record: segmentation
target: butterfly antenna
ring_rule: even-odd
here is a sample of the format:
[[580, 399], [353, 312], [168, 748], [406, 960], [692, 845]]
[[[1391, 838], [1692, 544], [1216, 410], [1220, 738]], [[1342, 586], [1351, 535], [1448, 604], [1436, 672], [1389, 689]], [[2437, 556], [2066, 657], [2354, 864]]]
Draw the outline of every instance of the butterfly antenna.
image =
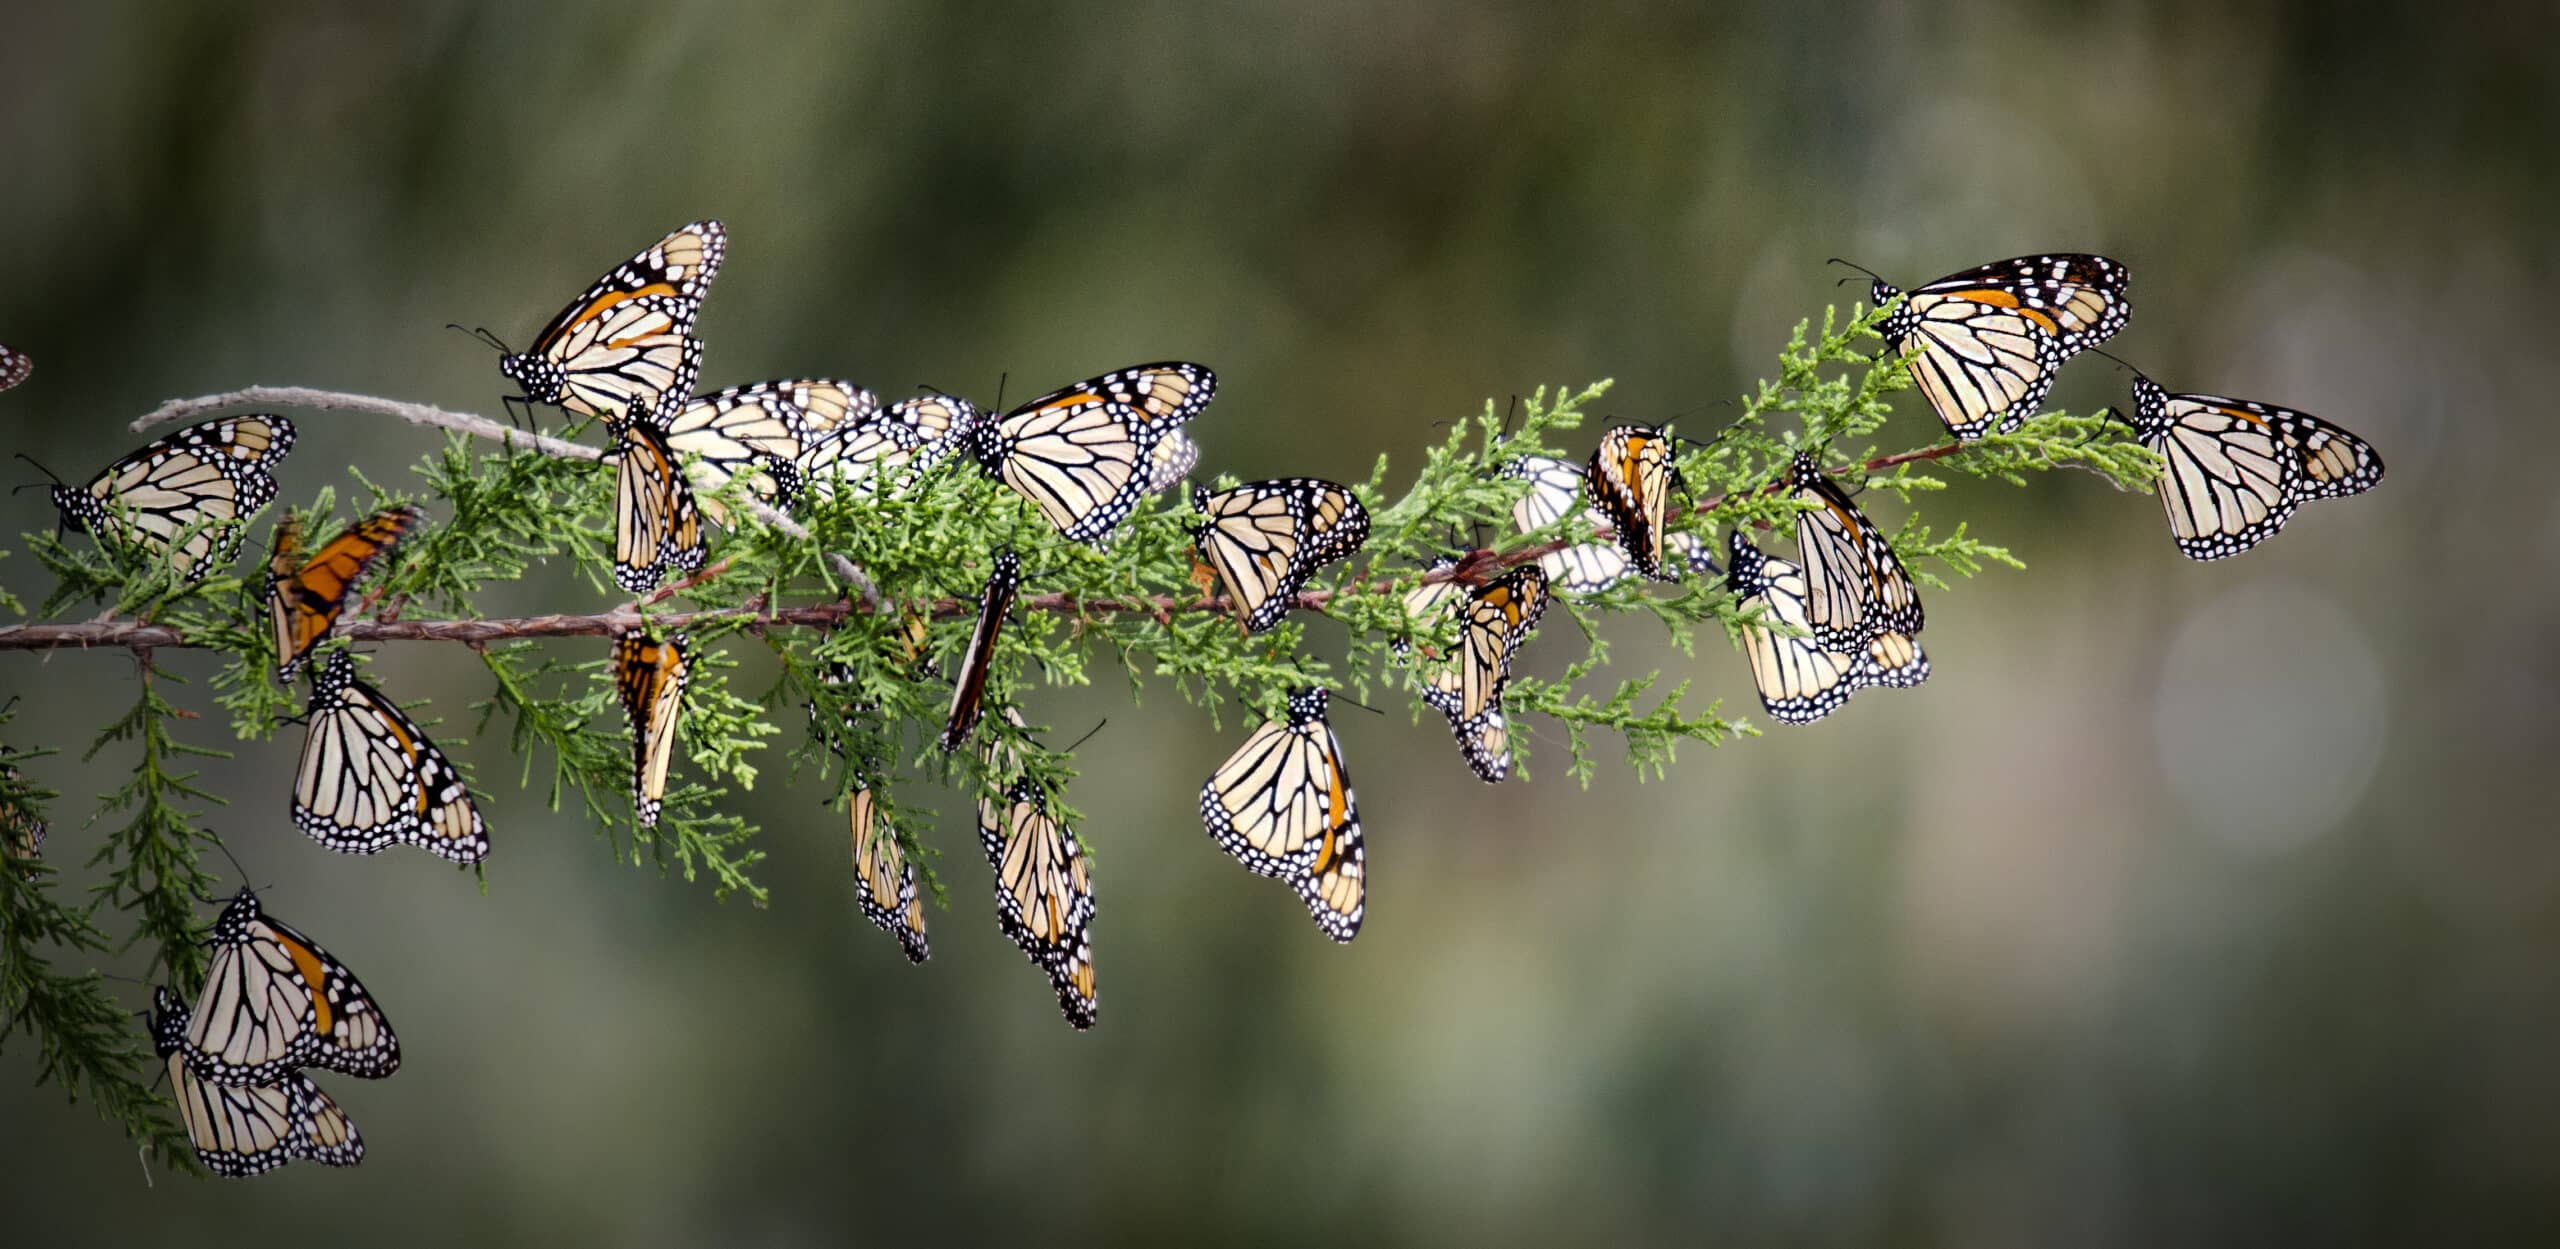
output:
[[1382, 717], [1386, 714], [1381, 710], [1337, 692], [1329, 692], [1329, 696], [1332, 700], [1344, 703]]
[[2140, 369], [2119, 357], [2099, 347], [2092, 346], [2085, 349], [2090, 352], [2105, 358], [2113, 362], [2121, 368], [2138, 377], [2146, 376]]
[[[1828, 259], [1827, 264], [1844, 266], [1852, 269], [1877, 282], [1891, 284], [1888, 280], [1873, 271], [1855, 263], [1838, 257]], [[1842, 278], [1842, 283], [1854, 280], [1853, 278]]]
[[[50, 484], [58, 486], [65, 484], [53, 471], [38, 461], [22, 452], [15, 453], [15, 457], [26, 462], [40, 471], [48, 478]], [[16, 488], [13, 493], [29, 488], [48, 483], [27, 483]]]
[[244, 889], [248, 889], [249, 874], [245, 868], [229, 849], [224, 839], [208, 830], [207, 836], [235, 869]]
[[1000, 372], [999, 384], [994, 407], [997, 412], [1005, 411], [1003, 400], [1005, 390], [1009, 381], [1009, 371]]
[[1064, 754], [1070, 754], [1107, 726], [1109, 719], [1106, 717], [1060, 752]]

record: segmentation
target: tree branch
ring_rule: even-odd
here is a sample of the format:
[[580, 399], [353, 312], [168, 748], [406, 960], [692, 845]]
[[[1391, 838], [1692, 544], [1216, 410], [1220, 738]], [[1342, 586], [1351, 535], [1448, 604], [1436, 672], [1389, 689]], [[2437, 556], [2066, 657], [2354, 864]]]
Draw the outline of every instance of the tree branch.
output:
[[[683, 628], [699, 623], [746, 622], [749, 629], [835, 627], [853, 614], [875, 614], [886, 606], [868, 579], [838, 556], [841, 568], [863, 593], [856, 601], [780, 608], [733, 608], [644, 615], [633, 603], [600, 613], [464, 620], [342, 620], [331, 635], [356, 642], [403, 641], [492, 642], [555, 637], [605, 636], [642, 627]], [[520, 432], [483, 418], [412, 404], [296, 388], [257, 387], [199, 399], [175, 400], [134, 423], [137, 430], [248, 403], [307, 406], [385, 414], [576, 458], [598, 458], [593, 448]], [[198, 645], [173, 626], [131, 621], [103, 620], [83, 623], [0, 626], [0, 650], [185, 648]], [[1230, 597], [1153, 596], [1085, 598], [1062, 593], [1019, 597], [1016, 605], [1025, 610], [1074, 615], [1140, 614], [1161, 619], [1176, 613], [1236, 613]], [[1459, 555], [1454, 567], [1425, 574], [1420, 582], [1482, 584], [1522, 564], [1585, 542], [1614, 540], [1614, 533], [1602, 526], [1591, 537], [1558, 539], [1504, 553], [1478, 547]], [[1393, 578], [1368, 578], [1328, 590], [1304, 591], [1296, 598], [1296, 609], [1322, 613], [1335, 598], [1398, 592], [1408, 584]], [[1901, 464], [1942, 458], [1966, 449], [1966, 443], [1952, 442], [1867, 460], [1862, 468], [1870, 473]], [[717, 563], [687, 579], [662, 588], [641, 602], [652, 604], [717, 575], [723, 566]], [[976, 612], [975, 601], [940, 598], [930, 603], [930, 615], [945, 619]], [[1699, 498], [1685, 513], [1702, 516], [1719, 508], [1730, 495]], [[1771, 483], [1755, 493], [1781, 491], [1784, 483]]]

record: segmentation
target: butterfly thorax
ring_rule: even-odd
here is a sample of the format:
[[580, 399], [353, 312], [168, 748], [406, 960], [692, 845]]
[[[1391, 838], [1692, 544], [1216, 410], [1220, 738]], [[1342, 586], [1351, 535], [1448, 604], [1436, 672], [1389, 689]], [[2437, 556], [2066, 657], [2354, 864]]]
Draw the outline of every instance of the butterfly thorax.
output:
[[[1889, 343], [1898, 348], [1906, 337], [1916, 328], [1917, 317], [1907, 301], [1902, 306], [1895, 309], [1881, 326], [1880, 331]], [[1878, 278], [1871, 283], [1870, 303], [1880, 309], [1904, 293], [1898, 288]]]

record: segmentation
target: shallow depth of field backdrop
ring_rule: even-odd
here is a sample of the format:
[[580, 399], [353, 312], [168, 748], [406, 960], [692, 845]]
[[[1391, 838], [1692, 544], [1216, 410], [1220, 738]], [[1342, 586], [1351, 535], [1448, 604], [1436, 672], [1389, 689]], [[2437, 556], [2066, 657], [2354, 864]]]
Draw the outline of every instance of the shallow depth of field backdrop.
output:
[[[613, 862], [589, 825], [542, 811], [496, 740], [466, 745], [495, 843], [487, 889], [417, 853], [337, 857], [292, 831], [284, 798], [298, 729], [204, 769], [235, 805], [211, 816], [282, 912], [358, 969], [399, 1027], [407, 1063], [381, 1084], [324, 1076], [371, 1146], [362, 1168], [147, 1186], [129, 1143], [33, 1077], [24, 1037], [0, 1057], [0, 1182], [10, 1243], [933, 1243], [996, 1234], [1061, 1241], [2126, 1245], [2524, 1238], [2560, 1219], [2560, 854], [2543, 771], [2555, 741], [2553, 424], [2547, 379], [2560, 109], [2545, 12], [2461, 5], [2355, 19], [2159, 4], [2092, 21], [2043, 4], [1551, 12], [1424, 2], [1092, 9], [916, 4], [734, 13], [725, 8], [14, 6], [0, 53], [0, 336], [38, 366], [0, 405], [6, 445], [79, 475], [139, 441], [124, 424], [162, 399], [263, 382], [351, 389], [497, 414], [495, 357], [445, 321], [523, 339], [597, 271], [686, 219], [722, 217], [733, 247], [703, 317], [707, 387], [799, 373], [1021, 397], [1120, 364], [1178, 356], [1219, 370], [1203, 470], [1356, 478], [1492, 396], [1614, 375], [1603, 413], [1705, 433], [1833, 289], [1832, 254], [1911, 282], [2022, 251], [2097, 249], [2130, 265], [2134, 319], [2111, 346], [2171, 386], [2285, 401], [2365, 433], [2390, 461], [2376, 494], [2309, 508], [2266, 547], [2219, 566], [2177, 556], [2153, 500], [2059, 473], [2020, 491], [1967, 479], [1929, 503], [2029, 561], [1932, 597], [1928, 685], [1864, 697], [1825, 724], [1684, 755], [1668, 784], [1607, 767], [1584, 793], [1540, 740], [1527, 783], [1478, 784], [1435, 717], [1337, 715], [1367, 818], [1370, 919], [1349, 949], [1322, 940], [1288, 892], [1236, 869], [1200, 831], [1195, 789], [1234, 742], [1162, 689], [1132, 709], [1114, 681], [1030, 701], [1063, 740], [1108, 713], [1072, 792], [1098, 856], [1103, 1025], [1077, 1036], [997, 926], [964, 800], [926, 794], [955, 908], [932, 912], [933, 962], [914, 969], [854, 909], [842, 817], [774, 761], [754, 793], [770, 910]], [[0, 655], [16, 741], [73, 747], [30, 771], [63, 792], [48, 856], [73, 865], [96, 845], [78, 824], [130, 759], [76, 751], [131, 690], [127, 655]], [[425, 430], [299, 411], [288, 498], [362, 466], [389, 475], [436, 444]], [[376, 679], [465, 738], [487, 681], [458, 646], [385, 644]], [[1745, 666], [1719, 643], [1686, 662], [1627, 617], [1618, 663], [1677, 666], [1759, 721]], [[2122, 375], [2084, 356], [2054, 395], [2074, 412], [2122, 401]], [[491, 593], [490, 610], [595, 609], [593, 591], [531, 582]], [[35, 491], [0, 498], [7, 534], [53, 523]], [[1939, 436], [1913, 395], [1885, 444]], [[37, 591], [23, 555], [0, 582]]]

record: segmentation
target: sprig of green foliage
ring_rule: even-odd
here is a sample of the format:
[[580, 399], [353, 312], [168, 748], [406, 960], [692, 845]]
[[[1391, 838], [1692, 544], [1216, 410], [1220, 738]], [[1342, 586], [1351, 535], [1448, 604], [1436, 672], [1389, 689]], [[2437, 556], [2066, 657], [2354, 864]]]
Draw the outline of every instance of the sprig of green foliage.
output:
[[[1266, 633], [1247, 636], [1194, 573], [1192, 511], [1176, 492], [1145, 500], [1101, 548], [1063, 543], [1026, 501], [961, 463], [808, 499], [793, 512], [806, 537], [756, 521], [738, 482], [707, 500], [729, 518], [699, 575], [613, 610], [614, 629], [688, 613], [694, 652], [676, 771], [655, 829], [631, 826], [630, 746], [602, 638], [507, 635], [472, 641], [490, 679], [472, 731], [503, 730], [523, 790], [592, 819], [616, 858], [765, 902], [755, 828], [727, 808], [772, 771], [814, 774], [839, 801], [865, 787], [937, 898], [934, 849], [915, 842], [935, 788], [980, 803], [1024, 775], [1048, 788], [1063, 819], [1075, 767], [1028, 704], [1039, 689], [1091, 683], [1115, 663], [1134, 702], [1159, 684], [1226, 733], [1278, 712], [1291, 691], [1320, 684], [1372, 703], [1399, 694], [1434, 734], [1441, 718], [1418, 701], [1428, 671], [1451, 641], [1451, 622], [1409, 614], [1403, 598], [1444, 555], [1475, 581], [1590, 536], [1577, 515], [1525, 534], [1511, 520], [1526, 483], [1503, 472], [1519, 456], [1585, 457], [1584, 426], [1609, 389], [1607, 381], [1487, 402], [1424, 451], [1409, 484], [1391, 500], [1385, 456], [1354, 489], [1369, 504], [1372, 534], [1361, 553], [1319, 575], [1300, 610]], [[144, 653], [138, 702], [92, 746], [137, 745], [135, 779], [102, 798], [101, 813], [131, 812], [93, 859], [108, 873], [87, 911], [55, 905], [41, 889], [49, 867], [0, 883], [0, 1003], [44, 1047], [44, 1076], [91, 1094], [105, 1115], [168, 1157], [185, 1151], [141, 1082], [147, 1052], [97, 977], [55, 973], [42, 951], [93, 956], [114, 945], [98, 909], [123, 913], [124, 945], [143, 940], [183, 991], [203, 975], [198, 916], [215, 894], [198, 852], [216, 840], [191, 807], [217, 799], [171, 766], [188, 756], [220, 753], [173, 737], [174, 706]], [[1884, 309], [1799, 323], [1768, 378], [1678, 457], [1686, 491], [1668, 525], [1716, 549], [1726, 527], [1790, 527], [1797, 504], [1773, 488], [1797, 447], [1815, 448], [1847, 485], [1911, 504], [1961, 474], [2014, 482], [2060, 468], [2087, 471], [2125, 489], [2147, 489], [2159, 462], [2093, 417], [2046, 416], [2013, 433], [1888, 453], [1877, 443], [1908, 373], [1878, 352]], [[331, 486], [294, 511], [314, 539], [370, 510], [413, 502], [442, 515], [378, 562], [348, 618], [387, 622], [428, 614], [487, 623], [486, 602], [620, 599], [610, 575], [612, 463], [512, 450], [488, 454], [456, 434], [391, 484], [352, 469], [346, 510]], [[1537, 650], [1570, 657], [1513, 680], [1505, 703], [1523, 756], [1549, 724], [1564, 773], [1587, 787], [1610, 735], [1638, 779], [1665, 775], [1685, 742], [1711, 748], [1759, 729], [1689, 700], [1690, 680], [1658, 671], [1609, 673], [1620, 619], [1650, 620], [1682, 656], [1710, 624], [1732, 637], [1744, 618], [1719, 578], [1689, 573], [1678, 585], [1628, 584], [1554, 605]], [[37, 614], [102, 600], [118, 618], [154, 620], [222, 659], [211, 685], [236, 737], [268, 737], [299, 712], [298, 691], [276, 684], [257, 562], [186, 585], [162, 561], [40, 533], [26, 539], [53, 583]], [[936, 744], [948, 688], [937, 668], [966, 649], [982, 583], [999, 549], [1016, 550], [1029, 575], [988, 676], [985, 719], [971, 748], [945, 753]], [[1930, 586], [2018, 560], [1958, 524], [1941, 532], [1913, 511], [1901, 518], [1896, 548]], [[763, 652], [773, 667], [762, 689], [741, 690], [738, 654]], [[1348, 635], [1310, 634], [1320, 611]], [[10, 779], [0, 798], [34, 802]], [[806, 705], [810, 732], [785, 732]]]

